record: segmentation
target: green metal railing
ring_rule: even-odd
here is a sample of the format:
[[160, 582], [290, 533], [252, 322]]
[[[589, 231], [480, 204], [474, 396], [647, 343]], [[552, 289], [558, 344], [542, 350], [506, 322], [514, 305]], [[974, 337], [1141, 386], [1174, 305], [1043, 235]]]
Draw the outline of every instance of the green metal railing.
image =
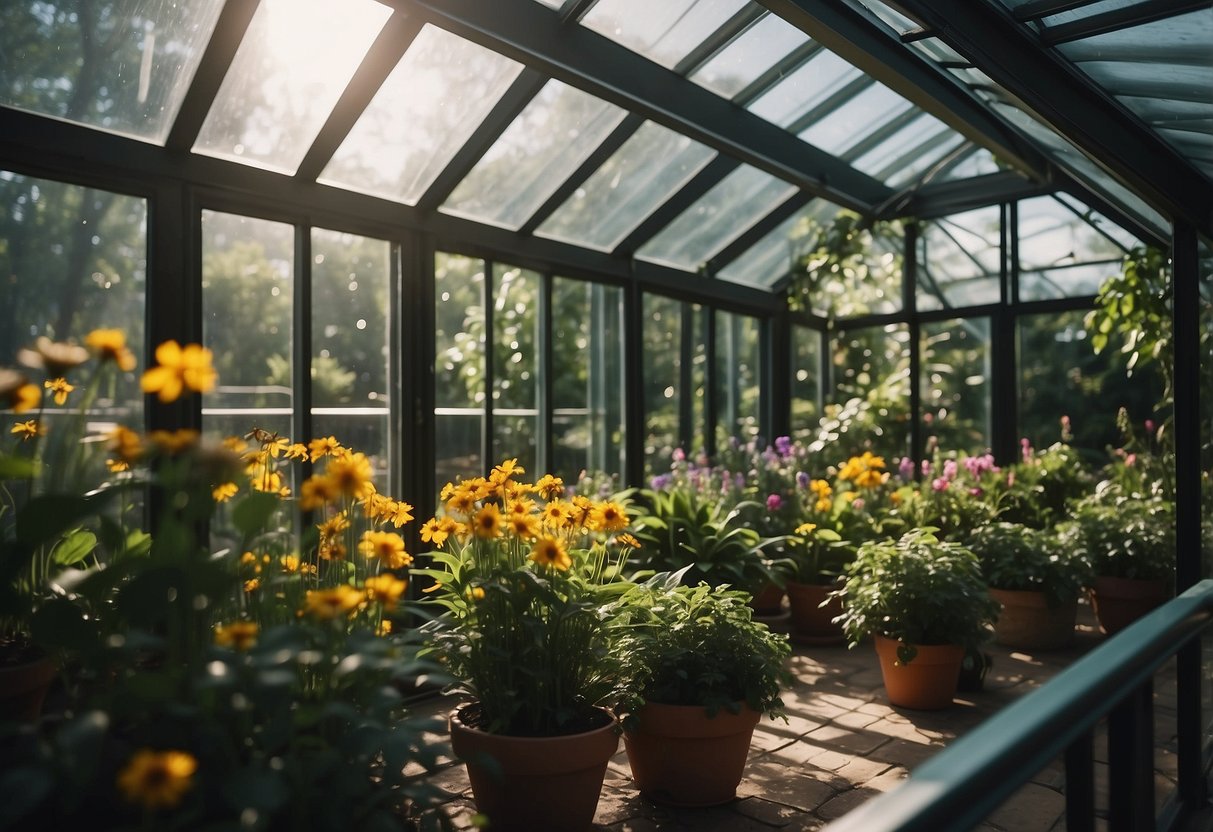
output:
[[[1141, 832], [1171, 829], [1208, 805], [1208, 761], [1201, 710], [1202, 663], [1200, 634], [1213, 625], [1213, 580], [1204, 580], [1099, 646], [1037, 690], [1010, 705], [917, 768], [902, 786], [869, 802], [827, 827], [828, 832], [945, 832], [974, 829], [1052, 760], [1065, 754], [1066, 832], [1092, 832], [1096, 828], [1094, 745], [1096, 724], [1107, 718], [1109, 804], [1106, 808], [1108, 832]], [[1173, 655], [1176, 659], [1179, 782], [1161, 814], [1155, 817], [1154, 781], [1153, 676]]]

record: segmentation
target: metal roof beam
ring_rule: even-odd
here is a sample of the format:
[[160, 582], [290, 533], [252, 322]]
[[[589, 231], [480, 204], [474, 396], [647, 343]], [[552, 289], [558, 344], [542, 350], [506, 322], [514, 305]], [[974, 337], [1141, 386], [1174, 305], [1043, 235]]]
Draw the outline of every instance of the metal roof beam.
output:
[[785, 180], [844, 205], [862, 211], [890, 196], [890, 189], [826, 153], [809, 146], [791, 134], [682, 77], [582, 26], [563, 24], [558, 13], [530, 0], [393, 0], [398, 8], [423, 15], [427, 21], [474, 41], [626, 109], [633, 111]]
[[948, 181], [922, 185], [903, 203], [892, 209], [878, 219], [890, 219], [909, 216], [926, 219], [941, 217], [964, 212], [995, 204], [1043, 195], [1052, 192], [1054, 188], [1029, 181], [1013, 171], [1001, 171], [964, 180]]
[[1091, 5], [1100, 0], [1029, 0], [1012, 10], [1013, 17], [1022, 22], [1029, 21]]
[[1042, 48], [1035, 34], [986, 2], [967, 0], [899, 0], [894, 4], [921, 23], [938, 29], [947, 43], [1023, 103], [1045, 123], [1079, 147], [1124, 184], [1173, 217], [1185, 219], [1207, 235], [1213, 235], [1213, 188], [1196, 184], [1209, 182], [1207, 177], [1125, 109], [1055, 52]]

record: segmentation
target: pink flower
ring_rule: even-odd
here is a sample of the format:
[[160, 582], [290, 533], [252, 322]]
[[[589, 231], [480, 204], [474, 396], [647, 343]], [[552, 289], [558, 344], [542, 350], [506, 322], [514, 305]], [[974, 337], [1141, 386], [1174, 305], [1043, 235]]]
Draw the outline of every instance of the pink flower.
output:
[[943, 463], [943, 477], [950, 481], [956, 478], [958, 471], [958, 466], [955, 460], [948, 459]]
[[941, 492], [947, 490], [950, 484], [949, 480], [943, 477], [937, 477], [932, 482], [932, 489], [936, 492]]
[[1136, 458], [1136, 454], [1128, 454], [1125, 458], [1125, 463], [1126, 467], [1131, 467], [1135, 464]]
[[771, 493], [766, 500], [766, 504], [768, 511], [776, 511], [781, 507], [783, 502], [781, 497], [779, 494]]

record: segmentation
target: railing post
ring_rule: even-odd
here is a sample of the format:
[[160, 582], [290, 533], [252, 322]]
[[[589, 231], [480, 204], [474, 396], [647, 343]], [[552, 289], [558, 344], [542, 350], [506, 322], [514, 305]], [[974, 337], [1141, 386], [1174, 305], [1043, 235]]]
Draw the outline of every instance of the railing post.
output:
[[1107, 725], [1109, 768], [1109, 832], [1153, 832], [1155, 825], [1153, 767], [1153, 681], [1149, 679], [1129, 694], [1109, 714]]
[[1093, 748], [1094, 734], [1089, 729], [1067, 747], [1065, 754], [1065, 774], [1066, 828], [1067, 832], [1095, 832], [1095, 793]]

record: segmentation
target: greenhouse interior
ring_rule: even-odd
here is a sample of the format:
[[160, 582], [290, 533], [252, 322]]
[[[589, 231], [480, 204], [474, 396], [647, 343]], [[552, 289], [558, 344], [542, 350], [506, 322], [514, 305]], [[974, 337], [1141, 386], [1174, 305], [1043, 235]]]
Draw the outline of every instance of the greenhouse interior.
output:
[[0, 829], [487, 830], [1213, 830], [1213, 2], [1202, 0], [7, 0], [0, 8]]

